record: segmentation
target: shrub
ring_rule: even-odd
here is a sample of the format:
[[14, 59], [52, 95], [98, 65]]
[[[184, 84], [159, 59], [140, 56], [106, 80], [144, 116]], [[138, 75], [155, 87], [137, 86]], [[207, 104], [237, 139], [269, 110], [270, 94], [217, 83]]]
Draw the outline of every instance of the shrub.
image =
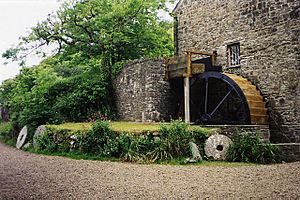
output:
[[154, 136], [150, 133], [138, 135], [123, 132], [123, 133], [118, 134], [110, 129], [108, 122], [104, 121], [96, 121], [90, 130], [86, 131], [82, 131], [75, 133], [70, 131], [58, 129], [48, 129], [46, 133], [38, 137], [37, 140], [39, 150], [45, 150], [51, 152], [69, 152], [71, 149], [85, 154], [109, 157], [116, 157], [120, 158], [124, 161], [137, 162], [151, 162], [162, 161], [180, 158], [185, 156], [189, 156], [190, 152], [188, 143], [191, 141], [195, 142], [200, 146], [202, 153], [205, 139], [207, 138], [206, 134], [198, 130], [189, 130], [188, 125], [180, 121], [174, 121], [169, 125], [162, 124], [160, 127], [160, 136]]
[[10, 137], [10, 135], [13, 130], [13, 128], [12, 123], [8, 122], [0, 122], [0, 136], [6, 138]]
[[152, 161], [161, 160], [166, 160], [180, 157], [189, 155], [189, 147], [188, 143], [195, 140], [191, 131], [188, 131], [188, 126], [186, 123], [179, 121], [172, 121], [170, 125], [166, 125], [162, 124], [160, 127], [160, 138], [157, 138], [157, 140], [154, 140], [153, 145], [154, 145], [153, 150], [149, 153], [149, 157]]
[[10, 145], [14, 145], [16, 139], [12, 137], [13, 127], [12, 123], [10, 122], [0, 122], [0, 140], [1, 140], [6, 143]]
[[57, 149], [54, 138], [52, 132], [48, 131], [43, 134], [36, 137], [36, 145], [37, 145], [36, 149], [50, 152], [54, 152], [58, 150]]
[[46, 132], [41, 135], [37, 136], [36, 140], [37, 148], [38, 150], [42, 150], [50, 152], [66, 152], [70, 151], [71, 147], [70, 142], [72, 141], [71, 137], [73, 134], [73, 133], [67, 130], [50, 129], [48, 128]]
[[116, 140], [116, 133], [113, 132], [109, 127], [109, 126], [108, 122], [102, 121], [96, 121], [88, 132], [84, 134], [79, 134], [77, 138], [77, 144], [80, 151], [84, 153], [96, 154], [106, 156], [115, 156], [118, 152], [118, 144]]
[[148, 151], [151, 150], [152, 146], [152, 141], [149, 137], [145, 136], [143, 136], [133, 135], [128, 133], [124, 133], [119, 135], [118, 139], [120, 156], [124, 161], [138, 161], [138, 162], [147, 160], [146, 156]]
[[277, 163], [281, 161], [281, 158], [279, 150], [276, 146], [274, 146], [269, 143], [263, 143], [259, 138], [257, 135], [248, 135], [250, 134], [244, 135], [238, 134], [233, 138], [233, 142], [230, 146], [227, 152], [227, 159], [228, 161], [239, 162], [243, 162], [264, 163], [264, 164], [271, 163]]

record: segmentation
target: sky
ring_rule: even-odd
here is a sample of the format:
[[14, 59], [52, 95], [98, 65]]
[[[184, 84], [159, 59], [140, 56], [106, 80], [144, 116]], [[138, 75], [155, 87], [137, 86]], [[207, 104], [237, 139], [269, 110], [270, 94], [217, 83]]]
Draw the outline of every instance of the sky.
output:
[[[17, 62], [10, 62], [4, 66], [4, 63], [8, 61], [2, 58], [2, 53], [6, 50], [18, 44], [18, 38], [21, 36], [26, 36], [29, 32], [31, 27], [34, 27], [38, 22], [46, 19], [48, 14], [56, 11], [62, 3], [62, 0], [0, 0], [0, 85], [5, 79], [12, 78], [18, 74], [20, 69]], [[42, 59], [33, 56], [27, 61], [26, 66], [32, 66], [38, 64]], [[171, 10], [175, 5], [170, 5]], [[165, 14], [160, 14], [165, 16]]]
[[[5, 50], [11, 47], [17, 45], [19, 36], [25, 36], [30, 30], [30, 28], [35, 26], [38, 22], [46, 19], [48, 14], [58, 9], [62, 1], [52, 0], [0, 0], [0, 57]], [[0, 58], [0, 84], [3, 80], [14, 77], [14, 76], [19, 73], [20, 68], [17, 63], [10, 63], [6, 65], [2, 64], [8, 60]], [[38, 63], [41, 60], [37, 58], [31, 58], [28, 63], [29, 65], [33, 65]]]

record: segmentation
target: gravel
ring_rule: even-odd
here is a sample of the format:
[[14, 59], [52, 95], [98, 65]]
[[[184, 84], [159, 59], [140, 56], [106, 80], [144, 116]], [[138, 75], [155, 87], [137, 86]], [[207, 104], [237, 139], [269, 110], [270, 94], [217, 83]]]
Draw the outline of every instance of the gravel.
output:
[[143, 165], [115, 162], [76, 160], [61, 157], [47, 156], [33, 154], [12, 148], [0, 143], [0, 199], [251, 199], [300, 199], [300, 162], [271, 165], [261, 165], [234, 167], [179, 166], [159, 165]]

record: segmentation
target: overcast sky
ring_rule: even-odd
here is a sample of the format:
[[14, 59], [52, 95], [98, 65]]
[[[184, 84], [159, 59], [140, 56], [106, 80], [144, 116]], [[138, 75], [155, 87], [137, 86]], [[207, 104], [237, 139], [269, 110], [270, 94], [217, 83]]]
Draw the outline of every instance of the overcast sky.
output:
[[[46, 19], [47, 15], [53, 11], [57, 10], [61, 3], [56, 0], [0, 0], [0, 54], [2, 54], [5, 50], [18, 43], [18, 38], [25, 35], [30, 31], [30, 27], [36, 26], [37, 22]], [[0, 58], [0, 83], [5, 79], [14, 77], [18, 73], [20, 68], [18, 67], [17, 63], [10, 63], [4, 66], [3, 63], [7, 60]], [[30, 61], [30, 65], [38, 63], [38, 59], [34, 59]]]
[[[2, 64], [7, 61], [1, 57], [2, 53], [7, 49], [11, 47], [17, 45], [19, 36], [25, 36], [30, 30], [30, 28], [35, 26], [38, 21], [42, 21], [46, 19], [48, 14], [57, 10], [62, 2], [61, 0], [0, 0], [0, 64], [0, 85], [3, 80], [14, 77], [15, 75], [19, 73], [20, 68], [17, 63], [10, 63], [6, 65]], [[37, 58], [33, 58], [26, 63], [30, 66], [37, 64], [41, 61]], [[173, 5], [169, 7], [174, 7]]]

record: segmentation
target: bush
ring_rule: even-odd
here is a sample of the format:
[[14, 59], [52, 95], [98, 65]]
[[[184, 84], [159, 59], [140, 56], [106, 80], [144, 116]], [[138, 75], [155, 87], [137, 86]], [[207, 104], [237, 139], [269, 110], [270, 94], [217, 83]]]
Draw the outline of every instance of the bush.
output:
[[118, 152], [118, 144], [116, 140], [116, 133], [113, 132], [109, 127], [109, 126], [108, 122], [102, 121], [96, 121], [88, 132], [84, 134], [79, 134], [77, 138], [77, 144], [80, 151], [84, 153], [95, 154], [106, 156], [116, 156]]
[[266, 164], [271, 163], [277, 163], [281, 161], [281, 158], [279, 150], [276, 146], [274, 146], [269, 143], [263, 143], [259, 138], [257, 135], [248, 135], [250, 134], [244, 135], [238, 134], [233, 138], [233, 142], [230, 146], [227, 152], [227, 159], [228, 161], [239, 162], [249, 162]]
[[118, 134], [110, 129], [108, 122], [104, 121], [96, 121], [89, 131], [73, 133], [65, 130], [49, 129], [46, 133], [38, 137], [37, 141], [39, 150], [45, 150], [51, 152], [69, 152], [71, 149], [85, 154], [109, 157], [115, 157], [120, 158], [124, 161], [137, 162], [151, 162], [162, 161], [180, 158], [185, 156], [189, 156], [190, 152], [188, 142], [193, 141], [195, 142], [202, 148], [199, 150], [203, 152], [204, 141], [207, 137], [206, 134], [198, 130], [189, 131], [188, 125], [180, 121], [174, 121], [169, 125], [161, 125], [159, 137], [148, 133], [143, 135], [136, 135], [128, 133], [122, 133]]
[[8, 122], [0, 122], [0, 140], [1, 140], [6, 143], [10, 145], [15, 145], [15, 138], [12, 137], [13, 127], [12, 123]]
[[153, 150], [148, 154], [150, 159], [150, 160], [154, 161], [159, 160], [167, 160], [181, 157], [190, 155], [189, 154], [189, 147], [188, 143], [191, 141], [195, 141], [195, 139], [191, 131], [188, 131], [188, 126], [186, 123], [179, 121], [172, 121], [170, 125], [169, 126], [162, 124], [160, 128], [160, 137], [153, 141]]
[[7, 138], [11, 136], [10, 135], [13, 130], [13, 128], [12, 123], [8, 122], [0, 122], [0, 136]]
[[48, 128], [46, 132], [44, 134], [37, 136], [36, 141], [38, 151], [39, 150], [41, 150], [51, 152], [66, 152], [70, 151], [71, 147], [71, 144], [70, 144], [72, 140], [71, 136], [74, 134], [67, 130], [48, 129], [50, 128]]
[[147, 157], [147, 152], [151, 150], [153, 145], [152, 139], [150, 137], [144, 136], [133, 135], [129, 133], [124, 133], [119, 135], [118, 139], [120, 156], [122, 160], [127, 161], [131, 161], [138, 162], [148, 160]]

